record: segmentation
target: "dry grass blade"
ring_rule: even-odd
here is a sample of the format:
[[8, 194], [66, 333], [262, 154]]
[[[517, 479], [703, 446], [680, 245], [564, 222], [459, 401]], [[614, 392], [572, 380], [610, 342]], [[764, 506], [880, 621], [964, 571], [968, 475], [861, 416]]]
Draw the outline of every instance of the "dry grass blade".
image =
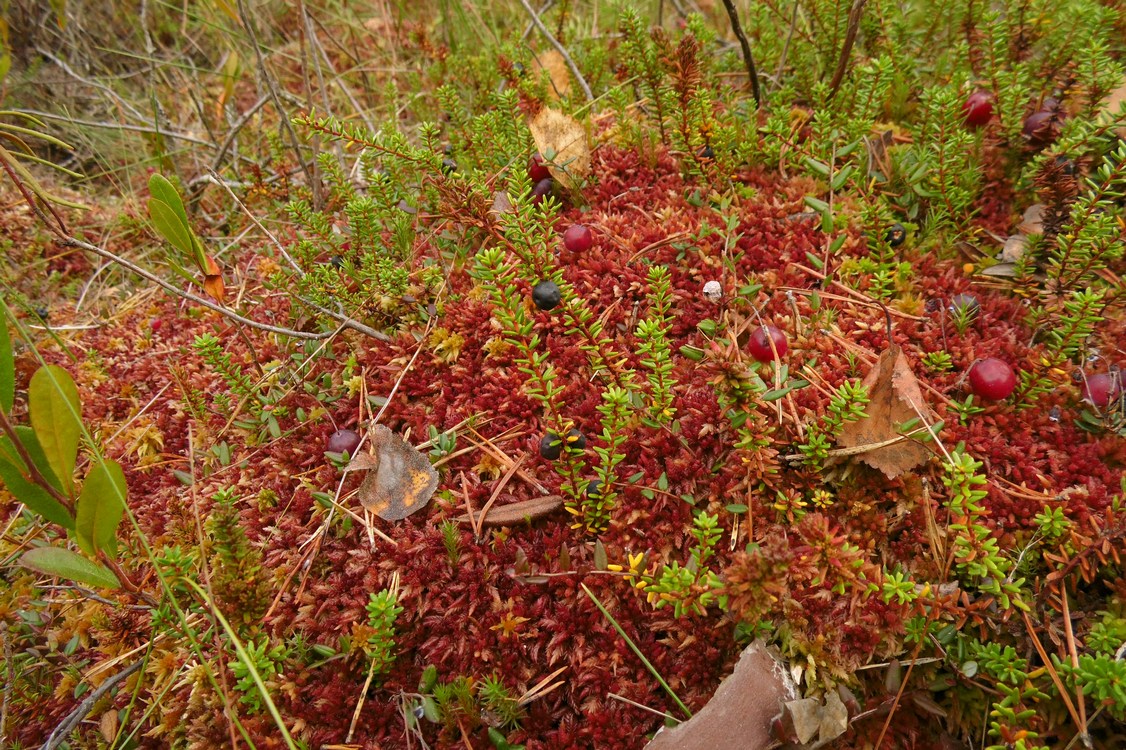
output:
[[517, 699], [517, 703], [522, 706], [527, 705], [533, 701], [543, 697], [547, 695], [565, 683], [561, 681], [549, 684], [554, 679], [564, 672], [568, 668], [565, 666], [558, 669], [541, 679], [536, 685], [529, 689], [521, 696]]

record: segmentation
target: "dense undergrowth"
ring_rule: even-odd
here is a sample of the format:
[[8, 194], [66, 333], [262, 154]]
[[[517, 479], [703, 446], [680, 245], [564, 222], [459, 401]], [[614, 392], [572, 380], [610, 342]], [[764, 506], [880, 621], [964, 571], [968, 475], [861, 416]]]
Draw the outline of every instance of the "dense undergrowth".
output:
[[[1125, 12], [1113, 2], [801, 3], [735, 3], [754, 63], [749, 65], [720, 3], [549, 3], [538, 29], [521, 3], [383, 3], [363, 17], [346, 4], [221, 3], [133, 10], [13, 3], [2, 12], [4, 318], [9, 341], [0, 340], [0, 507], [4, 508], [0, 735], [9, 747], [641, 747], [657, 728], [703, 707], [747, 643], [762, 638], [785, 661], [802, 697], [843, 696], [850, 715], [842, 734], [806, 740], [787, 711], [775, 739], [796, 748], [1117, 748], [1126, 714], [1126, 484], [1122, 374], [1126, 121], [1123, 112]], [[376, 424], [418, 446], [439, 476], [430, 504], [398, 482], [385, 497], [347, 459], [376, 445], [381, 481], [416, 479], [385, 468], [396, 445]], [[502, 524], [477, 517], [486, 504], [524, 509]], [[419, 512], [382, 521], [380, 500]], [[366, 439], [335, 453], [345, 429]]]

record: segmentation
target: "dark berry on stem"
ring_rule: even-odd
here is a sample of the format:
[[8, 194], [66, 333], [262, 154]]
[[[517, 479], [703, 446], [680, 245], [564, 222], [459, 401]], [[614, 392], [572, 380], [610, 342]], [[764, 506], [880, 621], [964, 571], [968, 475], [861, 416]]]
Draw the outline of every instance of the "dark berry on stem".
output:
[[538, 181], [534, 186], [531, 193], [531, 201], [533, 205], [538, 205], [544, 198], [552, 193], [553, 189], [553, 181], [551, 177], [547, 177]]
[[885, 236], [887, 242], [889, 246], [895, 248], [903, 244], [907, 236], [907, 232], [903, 225], [896, 223], [889, 228]]
[[1117, 373], [1099, 373], [1086, 378], [1083, 388], [1083, 399], [1100, 409], [1104, 409], [1121, 395], [1122, 389], [1121, 375]]
[[453, 159], [447, 158], [442, 160], [442, 170], [444, 174], [451, 175], [458, 171], [458, 165]]
[[529, 178], [533, 183], [537, 183], [543, 180], [551, 177], [551, 175], [544, 158], [538, 151], [531, 156], [528, 166], [528, 174]]
[[713, 148], [709, 145], [704, 145], [697, 153], [698, 158], [702, 160], [711, 160], [715, 158], [715, 153]]
[[589, 482], [585, 490], [586, 496], [593, 498], [601, 497], [602, 493], [602, 480], [594, 480]]
[[951, 299], [949, 309], [952, 313], [960, 310], [965, 311], [970, 314], [976, 314], [980, 308], [980, 304], [975, 296], [965, 293], [955, 294]]
[[980, 127], [986, 124], [991, 119], [993, 112], [993, 103], [991, 94], [984, 91], [977, 91], [969, 96], [963, 106], [964, 118], [966, 124], [972, 127]]
[[[769, 362], [775, 359], [775, 350], [778, 358], [785, 357], [788, 351], [788, 342], [784, 333], [776, 327], [770, 325], [757, 328], [751, 335], [748, 344], [748, 351], [758, 362]], [[773, 340], [773, 350], [770, 344]]]
[[329, 436], [326, 447], [326, 451], [334, 453], [346, 453], [353, 454], [359, 445], [361, 440], [360, 435], [355, 431], [348, 429], [341, 429], [334, 432]]
[[532, 297], [534, 303], [538, 309], [545, 311], [555, 308], [561, 302], [561, 292], [558, 286], [554, 281], [545, 280], [540, 282], [533, 288]]
[[1010, 365], [1001, 359], [991, 357], [979, 360], [971, 366], [968, 377], [970, 386], [973, 393], [981, 398], [996, 401], [1005, 399], [1012, 393], [1018, 383], [1016, 374]]
[[1058, 134], [1058, 118], [1056, 112], [1044, 109], [1033, 113], [1026, 118], [1023, 128], [1023, 135], [1031, 146], [1039, 148], [1047, 145], [1054, 141]]
[[586, 446], [586, 437], [576, 429], [571, 429], [565, 441], [556, 434], [548, 431], [541, 440], [539, 451], [541, 456], [548, 460], [555, 460], [561, 456], [565, 444], [577, 450], [583, 450]]
[[591, 230], [586, 225], [576, 224], [569, 227], [565, 232], [563, 236], [564, 245], [569, 251], [579, 253], [588, 251], [592, 247], [593, 241]]

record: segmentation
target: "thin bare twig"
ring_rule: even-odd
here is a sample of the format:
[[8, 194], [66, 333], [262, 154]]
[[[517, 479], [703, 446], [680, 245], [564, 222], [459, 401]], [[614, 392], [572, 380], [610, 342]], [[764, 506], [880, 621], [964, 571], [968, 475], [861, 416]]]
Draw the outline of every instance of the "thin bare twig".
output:
[[59, 723], [39, 750], [54, 750], [59, 747], [99, 701], [119, 683], [140, 669], [144, 663], [143, 659], [135, 662], [120, 672], [107, 679], [100, 685], [86, 696], [86, 698]]
[[775, 86], [777, 87], [780, 83], [784, 69], [792, 39], [796, 30], [800, 3], [795, 2], [791, 16], [787, 35], [779, 60], [775, 76]]
[[731, 22], [732, 29], [738, 39], [752, 87], [752, 94], [756, 104], [756, 108], [761, 108], [763, 103], [760, 84], [750, 45], [739, 21], [737, 11], [732, 0], [723, 0], [725, 8]]
[[588, 102], [594, 102], [593, 94], [587, 82], [579, 69], [564, 47], [551, 33], [544, 25], [539, 17], [527, 0], [521, 0], [522, 4], [531, 17], [537, 28], [561, 55], [583, 90]]
[[269, 100], [269, 96], [263, 96], [233, 123], [229, 131], [222, 144], [220, 144], [218, 151], [212, 163], [212, 170], [217, 170], [236, 137], [250, 120]]
[[254, 50], [259, 73], [263, 83], [278, 112], [281, 124], [290, 141], [308, 184], [314, 195], [314, 206], [317, 211], [321, 209], [321, 197], [319, 181], [316, 174], [315, 165], [309, 166], [301, 158], [300, 143], [285, 110], [282, 105], [278, 90], [271, 74], [267, 68], [258, 37], [256, 27], [243, 0], [238, 0], [237, 7], [239, 16], [250, 37], [251, 44]]
[[[122, 257], [96, 245], [71, 237], [61, 237], [58, 242], [65, 247], [76, 247], [92, 252], [101, 257], [119, 264], [130, 271], [156, 284], [165, 290], [177, 296], [205, 307], [234, 321], [259, 330], [306, 340], [321, 340], [337, 334], [336, 330], [323, 333], [312, 333], [275, 326], [253, 320], [240, 315], [212, 301], [181, 289]], [[391, 340], [387, 335], [344, 316], [324, 309], [314, 305], [319, 311], [336, 319], [342, 323], [342, 328], [348, 328], [385, 342]]]
[[857, 35], [861, 16], [867, 0], [854, 0], [848, 19], [848, 25], [836, 71], [830, 85], [829, 96], [830, 100], [834, 97], [842, 82], [848, 66], [849, 57]]

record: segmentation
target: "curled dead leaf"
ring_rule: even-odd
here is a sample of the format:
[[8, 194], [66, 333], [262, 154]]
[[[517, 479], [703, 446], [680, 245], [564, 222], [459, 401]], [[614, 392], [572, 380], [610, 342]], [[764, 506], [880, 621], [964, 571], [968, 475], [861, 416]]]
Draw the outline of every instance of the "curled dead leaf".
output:
[[217, 302], [222, 302], [225, 297], [225, 286], [221, 274], [221, 269], [215, 260], [209, 256], [205, 256], [206, 266], [206, 272], [203, 284], [204, 291]]
[[1022, 233], [1018, 233], [1007, 238], [1002, 248], [1000, 258], [1003, 263], [1015, 263], [1023, 256], [1027, 246], [1027, 236]]
[[[929, 425], [939, 421], [924, 399], [919, 385], [901, 348], [893, 343], [881, 356], [864, 381], [870, 398], [864, 419], [844, 425], [838, 441], [843, 447], [854, 448], [891, 441], [901, 436], [900, 425], [922, 418]], [[860, 460], [881, 471], [889, 478], [893, 478], [927, 461], [931, 454], [927, 447], [910, 439], [902, 439], [893, 443], [862, 452], [857, 456]]]
[[573, 189], [577, 183], [589, 175], [591, 168], [591, 157], [586, 130], [578, 120], [555, 109], [543, 108], [529, 123], [529, 128], [539, 152], [549, 158], [548, 168], [553, 178], [567, 189]]
[[761, 640], [756, 640], [743, 651], [731, 674], [723, 680], [708, 703], [688, 720], [675, 727], [661, 729], [646, 746], [646, 750], [766, 750], [778, 744], [771, 734], [771, 722], [780, 712], [785, 701], [793, 699], [797, 694], [796, 684], [787, 673], [783, 664]]

